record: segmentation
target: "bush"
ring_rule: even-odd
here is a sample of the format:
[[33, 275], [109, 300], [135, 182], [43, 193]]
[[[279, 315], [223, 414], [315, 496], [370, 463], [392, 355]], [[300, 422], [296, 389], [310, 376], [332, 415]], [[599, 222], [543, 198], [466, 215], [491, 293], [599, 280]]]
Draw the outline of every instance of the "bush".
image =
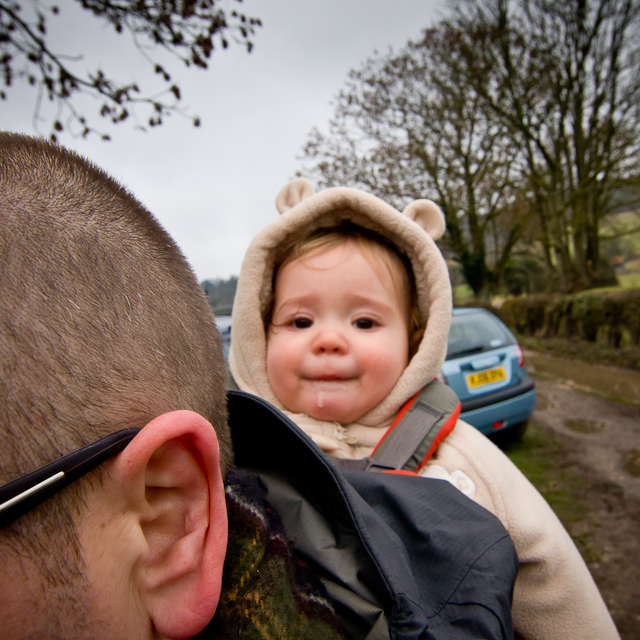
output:
[[601, 343], [617, 349], [626, 344], [640, 345], [640, 289], [596, 292], [592, 291], [572, 295], [544, 294], [516, 298], [505, 301], [499, 314], [503, 320], [514, 332], [527, 336], [542, 338], [578, 338], [590, 343]]
[[506, 265], [502, 277], [504, 285], [509, 294], [517, 296], [542, 292], [547, 288], [549, 277], [543, 261], [535, 257], [513, 257]]

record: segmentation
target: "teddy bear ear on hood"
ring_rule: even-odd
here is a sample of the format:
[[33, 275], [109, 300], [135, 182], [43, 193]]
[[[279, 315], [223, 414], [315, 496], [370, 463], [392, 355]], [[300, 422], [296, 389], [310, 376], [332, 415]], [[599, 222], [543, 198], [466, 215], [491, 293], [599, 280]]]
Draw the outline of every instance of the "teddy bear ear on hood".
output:
[[296, 178], [285, 185], [279, 192], [276, 198], [276, 207], [280, 214], [283, 214], [298, 204], [303, 200], [315, 194], [316, 190], [312, 183], [307, 178]]
[[403, 214], [410, 218], [420, 226], [430, 235], [433, 240], [438, 240], [445, 233], [446, 225], [444, 215], [439, 206], [432, 201], [427, 199], [419, 199], [411, 203], [404, 209]]

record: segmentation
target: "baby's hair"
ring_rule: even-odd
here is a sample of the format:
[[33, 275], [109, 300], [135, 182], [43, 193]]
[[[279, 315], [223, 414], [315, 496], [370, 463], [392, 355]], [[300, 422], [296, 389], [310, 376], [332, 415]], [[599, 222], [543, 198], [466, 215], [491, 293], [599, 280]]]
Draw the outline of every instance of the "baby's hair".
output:
[[384, 237], [372, 230], [360, 226], [348, 221], [344, 221], [338, 225], [315, 229], [307, 234], [283, 246], [276, 257], [273, 273], [271, 292], [263, 314], [265, 332], [271, 327], [275, 298], [275, 288], [277, 275], [283, 267], [295, 260], [323, 253], [351, 241], [362, 254], [375, 271], [386, 267], [394, 285], [401, 290], [402, 298], [406, 301], [407, 317], [409, 332], [409, 359], [415, 354], [424, 334], [425, 324], [419, 309], [413, 271], [409, 259]]

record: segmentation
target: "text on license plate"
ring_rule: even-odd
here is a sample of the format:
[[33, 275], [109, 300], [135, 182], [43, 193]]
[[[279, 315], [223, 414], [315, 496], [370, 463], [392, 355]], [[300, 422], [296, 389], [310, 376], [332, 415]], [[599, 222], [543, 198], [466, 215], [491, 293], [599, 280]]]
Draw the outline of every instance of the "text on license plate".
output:
[[491, 369], [475, 374], [471, 374], [467, 376], [467, 383], [470, 388], [473, 388], [505, 379], [506, 375], [503, 367], [499, 367], [497, 368]]

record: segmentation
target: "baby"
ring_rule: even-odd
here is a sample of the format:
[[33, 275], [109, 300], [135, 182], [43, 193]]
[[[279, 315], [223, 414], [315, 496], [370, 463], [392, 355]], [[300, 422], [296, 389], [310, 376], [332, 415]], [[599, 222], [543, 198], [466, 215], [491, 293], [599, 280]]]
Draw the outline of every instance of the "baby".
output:
[[295, 247], [276, 271], [273, 306], [266, 311], [267, 345], [267, 376], [275, 395], [289, 411], [306, 414], [318, 420], [349, 424], [354, 422], [387, 396], [406, 367], [410, 357], [409, 339], [411, 318], [412, 290], [407, 273], [397, 253], [354, 228], [345, 227], [317, 233]]
[[[451, 289], [446, 264], [434, 241], [444, 233], [444, 218], [435, 203], [421, 199], [410, 204], [402, 213], [375, 197], [355, 189], [339, 188], [316, 192], [309, 182], [301, 178], [286, 185], [275, 201], [282, 216], [258, 234], [245, 255], [233, 309], [233, 336], [229, 359], [231, 372], [239, 388], [263, 397], [287, 413], [326, 452], [334, 457], [359, 459], [370, 455], [399, 414], [403, 413], [423, 387], [432, 385], [445, 357], [451, 313]], [[544, 499], [500, 450], [474, 428], [457, 419], [455, 410], [446, 422], [441, 443], [411, 469], [423, 475], [445, 479], [500, 518], [514, 542], [521, 562], [513, 599], [513, 619], [517, 637], [568, 640], [575, 638], [619, 638], [615, 626], [580, 554]]]

